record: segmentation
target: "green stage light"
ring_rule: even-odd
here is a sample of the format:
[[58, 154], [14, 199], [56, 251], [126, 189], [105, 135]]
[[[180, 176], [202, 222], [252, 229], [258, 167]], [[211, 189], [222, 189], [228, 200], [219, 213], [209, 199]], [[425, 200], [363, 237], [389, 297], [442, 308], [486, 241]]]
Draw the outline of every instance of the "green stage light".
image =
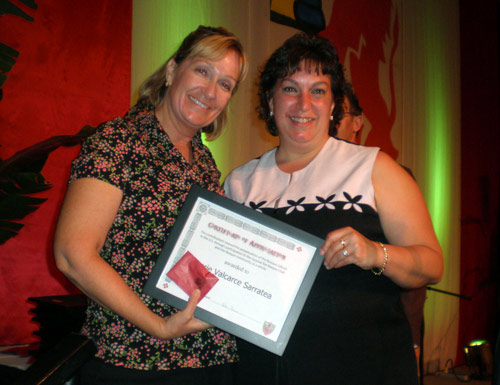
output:
[[471, 340], [463, 349], [467, 365], [468, 365], [471, 372], [470, 379], [476, 379], [485, 380], [490, 378], [492, 374], [493, 362], [492, 353], [489, 344], [486, 340], [479, 340]]

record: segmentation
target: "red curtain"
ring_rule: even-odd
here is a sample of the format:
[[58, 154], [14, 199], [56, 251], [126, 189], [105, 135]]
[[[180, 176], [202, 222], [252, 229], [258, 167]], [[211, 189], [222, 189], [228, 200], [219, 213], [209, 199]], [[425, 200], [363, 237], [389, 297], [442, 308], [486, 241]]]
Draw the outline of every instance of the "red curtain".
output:
[[[335, 1], [331, 18], [327, 27], [321, 34], [336, 44], [341, 62], [345, 64], [347, 51], [349, 47], [356, 52], [350, 55], [350, 71], [352, 83], [365, 115], [371, 122], [372, 128], [363, 144], [371, 146], [377, 146], [397, 160], [398, 152], [391, 140], [390, 133], [395, 121], [396, 115], [394, 88], [394, 82], [392, 74], [392, 58], [397, 48], [399, 24], [397, 18], [391, 31], [391, 18], [392, 0], [367, 1], [362, 2], [362, 6], [357, 7], [350, 1]], [[389, 77], [392, 105], [388, 108], [383, 98], [379, 85], [379, 62], [385, 61], [384, 48], [384, 41], [388, 36], [392, 36], [394, 41], [391, 51], [391, 72]]]
[[473, 298], [469, 301], [461, 299], [459, 316], [460, 322], [457, 352], [457, 359], [464, 362], [463, 346], [474, 339], [488, 339], [493, 352], [498, 332], [498, 292], [500, 252], [499, 247], [500, 155], [500, 136], [499, 58], [498, 22], [499, 8], [498, 2], [491, 0], [480, 2], [460, 1], [461, 49], [461, 108], [461, 236], [460, 293]]
[[[15, 0], [11, 1], [34, 19], [33, 23], [14, 15], [0, 15], [0, 41], [19, 51], [19, 56], [3, 87], [3, 98], [0, 102], [0, 158], [6, 159], [23, 149], [53, 136], [75, 134], [86, 124], [94, 125], [122, 114], [128, 109], [130, 100], [131, 40], [132, 0], [93, 0], [79, 1], [53, 0], [37, 1], [38, 7], [35, 11]], [[78, 154], [79, 147], [58, 148], [51, 154], [42, 171], [43, 175], [54, 187], [36, 196], [48, 199], [41, 207], [21, 221], [25, 225], [18, 235], [0, 246], [0, 294], [3, 316], [0, 322], [0, 345], [23, 343], [36, 340], [32, 333], [39, 325], [31, 321], [29, 297], [65, 294], [77, 291], [55, 268], [52, 250], [52, 236], [65, 189], [72, 159]]]

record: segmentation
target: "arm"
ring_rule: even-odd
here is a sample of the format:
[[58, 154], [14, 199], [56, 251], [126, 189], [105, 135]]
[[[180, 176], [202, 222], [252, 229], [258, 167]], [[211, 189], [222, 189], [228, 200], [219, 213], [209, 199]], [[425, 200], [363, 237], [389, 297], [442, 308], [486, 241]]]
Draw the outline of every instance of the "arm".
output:
[[122, 197], [122, 191], [116, 187], [96, 179], [86, 178], [74, 181], [68, 188], [55, 233], [54, 250], [56, 265], [69, 279], [91, 299], [126, 319], [144, 331], [158, 338], [170, 339], [204, 329], [209, 325], [196, 319], [193, 315], [199, 296], [199, 291], [194, 292], [184, 310], [166, 318], [162, 318], [151, 311], [147, 307], [112, 267], [98, 255], [104, 243], [106, 235], [112, 224], [118, 210]]
[[[385, 153], [379, 152], [373, 170], [372, 179], [377, 207], [384, 232], [390, 244], [385, 246], [388, 254], [388, 261], [383, 273], [401, 287], [412, 288], [439, 282], [443, 273], [443, 255], [434, 231], [430, 217], [423, 197], [417, 185], [410, 175], [395, 162]], [[369, 269], [383, 266], [384, 258], [384, 252], [378, 243], [369, 240], [350, 227], [330, 232], [322, 248], [325, 256], [325, 264], [328, 268], [339, 267], [353, 263], [364, 269]], [[350, 254], [347, 258], [342, 255], [341, 238], [347, 242], [346, 248]]]

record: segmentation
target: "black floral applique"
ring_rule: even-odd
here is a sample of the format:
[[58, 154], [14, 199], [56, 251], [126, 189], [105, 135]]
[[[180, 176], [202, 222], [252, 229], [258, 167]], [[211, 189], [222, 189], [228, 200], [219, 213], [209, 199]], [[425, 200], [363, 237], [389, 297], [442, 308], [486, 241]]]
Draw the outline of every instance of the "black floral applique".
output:
[[305, 197], [303, 197], [295, 201], [291, 200], [287, 200], [287, 203], [291, 206], [287, 209], [286, 214], [286, 215], [290, 214], [292, 212], [296, 209], [296, 210], [301, 212], [305, 210], [305, 209], [301, 204], [305, 199]]
[[261, 207], [265, 205], [268, 202], [266, 201], [262, 201], [256, 204], [255, 202], [249, 202], [249, 207], [259, 212], [263, 212], [261, 211]]
[[349, 202], [344, 205], [343, 210], [349, 210], [352, 208], [361, 213], [364, 211], [358, 203], [361, 199], [363, 195], [358, 195], [353, 198], [346, 192], [343, 192], [344, 196], [348, 201]]
[[326, 198], [326, 199], [319, 196], [316, 196], [316, 199], [321, 203], [316, 206], [315, 211], [317, 211], [322, 209], [325, 207], [331, 210], [335, 210], [336, 209], [333, 203], [331, 202], [336, 195], [337, 194], [333, 194]]

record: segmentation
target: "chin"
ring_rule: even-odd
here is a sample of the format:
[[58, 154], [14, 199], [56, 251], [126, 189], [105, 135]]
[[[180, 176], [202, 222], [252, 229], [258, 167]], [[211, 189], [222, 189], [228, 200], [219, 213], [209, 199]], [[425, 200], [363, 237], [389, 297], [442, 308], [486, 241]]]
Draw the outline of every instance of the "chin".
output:
[[190, 116], [185, 118], [185, 120], [191, 127], [200, 129], [201, 128], [210, 125], [216, 119], [207, 119], [206, 117], [200, 118], [202, 117], [199, 118], [195, 116]]
[[306, 143], [312, 140], [312, 137], [308, 135], [296, 135], [292, 137], [292, 140], [298, 143]]

